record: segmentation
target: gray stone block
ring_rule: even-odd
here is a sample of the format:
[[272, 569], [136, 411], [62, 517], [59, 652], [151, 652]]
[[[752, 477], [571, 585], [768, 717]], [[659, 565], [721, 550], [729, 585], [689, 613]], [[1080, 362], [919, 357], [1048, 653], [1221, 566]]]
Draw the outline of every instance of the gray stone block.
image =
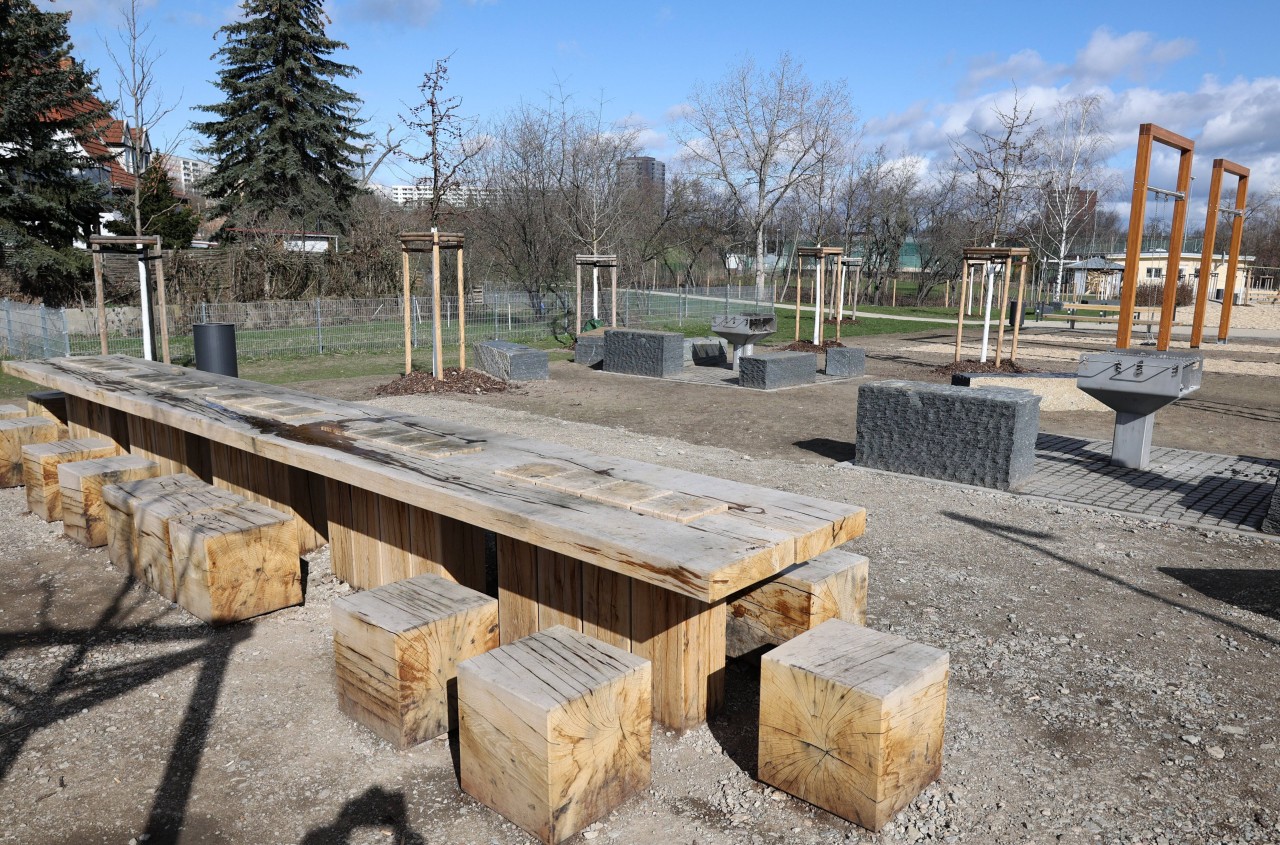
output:
[[574, 351], [574, 362], [597, 369], [602, 367], [604, 359], [605, 347], [603, 334], [582, 334], [577, 339]]
[[727, 343], [723, 338], [701, 337], [699, 338], [684, 338], [684, 366], [724, 366], [728, 360], [728, 352]]
[[1268, 513], [1264, 516], [1261, 528], [1262, 532], [1273, 534], [1280, 534], [1280, 477], [1277, 477], [1276, 486], [1271, 498]]
[[744, 387], [769, 390], [814, 383], [816, 379], [817, 361], [816, 352], [785, 351], [744, 356], [739, 359], [739, 384]]
[[826, 349], [825, 372], [828, 376], [843, 377], [859, 377], [865, 374], [865, 352], [862, 348], [839, 347], [830, 347]]
[[547, 352], [500, 339], [475, 343], [472, 348], [475, 366], [482, 371], [504, 381], [528, 381], [549, 379], [549, 362]]
[[989, 388], [978, 391], [963, 387], [895, 380], [860, 385], [858, 395], [855, 465], [1004, 490], [1017, 489], [1033, 474], [1040, 398], [1025, 390]]
[[609, 372], [656, 377], [671, 377], [679, 374], [683, 367], [683, 335], [678, 333], [625, 329], [607, 329], [604, 334], [604, 370]]

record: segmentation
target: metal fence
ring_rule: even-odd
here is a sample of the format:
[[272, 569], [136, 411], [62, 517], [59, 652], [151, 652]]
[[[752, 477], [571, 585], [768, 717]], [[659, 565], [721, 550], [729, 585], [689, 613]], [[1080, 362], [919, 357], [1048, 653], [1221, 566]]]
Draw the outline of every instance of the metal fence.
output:
[[[370, 299], [325, 299], [231, 303], [196, 303], [168, 312], [170, 354], [175, 363], [189, 362], [193, 356], [191, 325], [203, 322], [236, 324], [238, 353], [242, 360], [310, 357], [320, 355], [403, 352], [404, 335], [402, 297]], [[617, 304], [619, 326], [707, 332], [712, 316], [773, 311], [768, 298], [756, 300], [753, 287], [726, 286], [676, 290], [619, 290]], [[97, 312], [93, 309], [57, 309], [0, 299], [0, 357], [31, 358], [100, 354], [101, 346]], [[545, 347], [569, 344], [575, 318], [552, 298], [539, 302], [522, 292], [490, 291], [466, 302], [465, 329], [468, 343], [492, 338]], [[107, 336], [109, 353], [140, 356], [143, 350], [141, 309], [126, 307], [107, 310]], [[430, 353], [433, 335], [430, 297], [412, 297], [410, 305], [412, 343], [415, 349]], [[442, 353], [447, 362], [456, 359], [459, 333], [457, 296], [441, 298]], [[609, 290], [603, 288], [597, 308], [592, 307], [589, 292], [584, 292], [583, 322], [595, 315], [606, 324], [611, 323]]]

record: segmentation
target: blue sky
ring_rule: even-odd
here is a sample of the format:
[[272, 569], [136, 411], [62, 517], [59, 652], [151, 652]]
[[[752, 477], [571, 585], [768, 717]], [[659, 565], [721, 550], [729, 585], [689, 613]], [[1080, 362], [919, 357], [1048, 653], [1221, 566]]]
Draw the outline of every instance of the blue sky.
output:
[[[1058, 98], [1090, 91], [1104, 96], [1107, 129], [1114, 137], [1116, 171], [1131, 174], [1138, 123], [1152, 121], [1198, 141], [1195, 172], [1206, 187], [1212, 158], [1224, 156], [1254, 169], [1254, 191], [1280, 188], [1280, 67], [1273, 50], [1280, 19], [1278, 0], [1245, 0], [1217, 8], [1246, 23], [1238, 33], [1210, 19], [1204, 3], [1170, 0], [1158, 6], [1129, 0], [1045, 2], [762, 2], [650, 3], [531, 0], [330, 0], [331, 34], [351, 48], [336, 57], [363, 70], [345, 85], [362, 98], [373, 127], [396, 120], [434, 59], [453, 53], [450, 91], [464, 98], [463, 110], [483, 120], [496, 118], [522, 100], [540, 100], [559, 85], [585, 105], [602, 101], [606, 118], [643, 126], [642, 139], [652, 154], [671, 160], [678, 152], [669, 135], [671, 121], [697, 81], [713, 81], [747, 54], [768, 65], [785, 49], [801, 60], [814, 80], [845, 80], [867, 133], [864, 148], [885, 142], [896, 155], [949, 156], [947, 138], [990, 120], [992, 103], [1007, 101], [1013, 84], [1047, 117]], [[152, 1], [142, 8], [160, 50], [166, 100], [181, 102], [155, 133], [158, 143], [186, 153], [198, 138], [182, 128], [202, 116], [194, 107], [216, 101], [215, 30], [239, 14], [238, 4], [218, 0]], [[47, 7], [73, 11], [71, 31], [78, 55], [99, 72], [105, 95], [114, 96], [113, 69], [102, 42], [117, 37], [118, 0], [45, 0]], [[400, 182], [412, 171], [380, 171], [376, 181]]]

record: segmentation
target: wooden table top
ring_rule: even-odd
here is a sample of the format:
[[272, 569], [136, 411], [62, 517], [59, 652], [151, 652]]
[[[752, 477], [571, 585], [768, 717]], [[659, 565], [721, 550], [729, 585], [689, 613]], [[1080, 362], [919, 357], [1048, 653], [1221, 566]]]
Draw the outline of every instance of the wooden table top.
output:
[[569, 447], [349, 402], [326, 399], [299, 391], [121, 356], [97, 356], [2, 362], [6, 372], [54, 389], [381, 494], [707, 602], [717, 601], [860, 535], [866, 526], [863, 508], [622, 459], [599, 456]]

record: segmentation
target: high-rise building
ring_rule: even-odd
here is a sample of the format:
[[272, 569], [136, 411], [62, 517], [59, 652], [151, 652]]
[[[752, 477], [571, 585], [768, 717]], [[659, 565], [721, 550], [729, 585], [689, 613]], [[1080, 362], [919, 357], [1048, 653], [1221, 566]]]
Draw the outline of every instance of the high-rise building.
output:
[[166, 168], [175, 187], [178, 192], [187, 196], [200, 196], [199, 182], [212, 172], [212, 165], [205, 161], [173, 155], [165, 155], [164, 160]]
[[618, 167], [618, 178], [619, 184], [634, 186], [643, 190], [653, 191], [658, 197], [665, 197], [665, 163], [650, 156], [636, 156], [622, 159]]

